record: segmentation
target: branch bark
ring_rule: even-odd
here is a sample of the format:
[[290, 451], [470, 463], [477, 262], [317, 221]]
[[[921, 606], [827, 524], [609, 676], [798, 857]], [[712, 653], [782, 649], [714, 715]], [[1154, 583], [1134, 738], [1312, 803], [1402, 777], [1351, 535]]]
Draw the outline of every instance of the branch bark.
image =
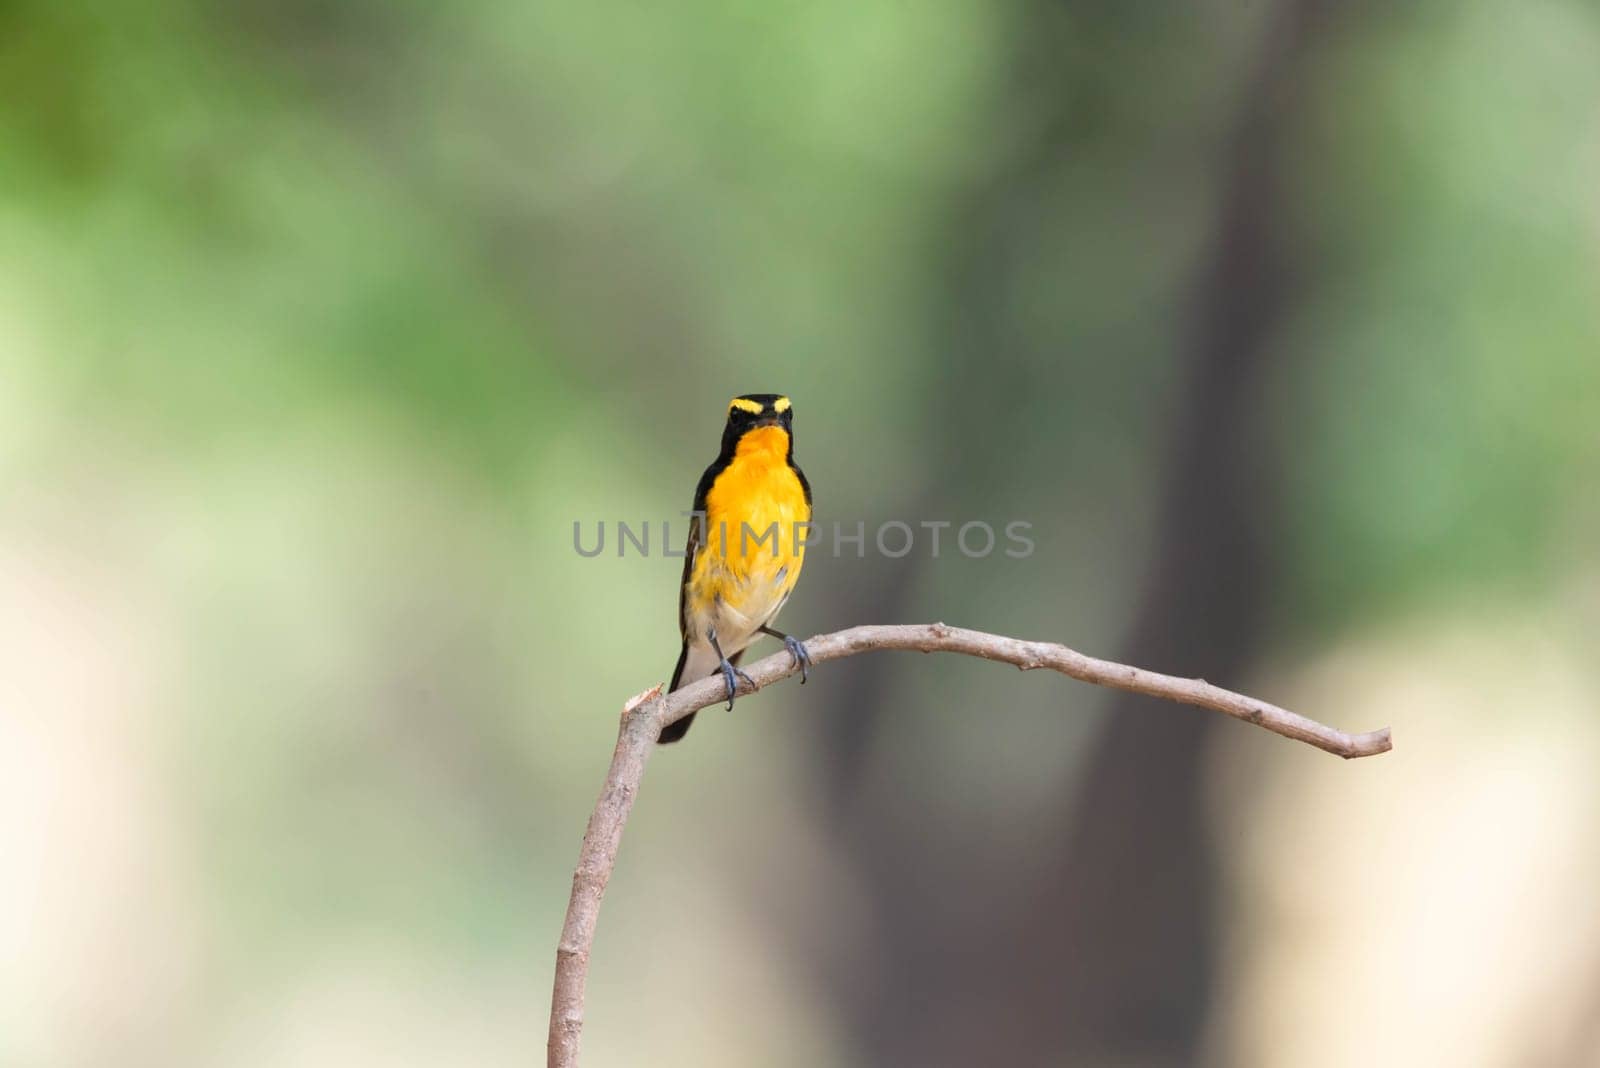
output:
[[[1048, 669], [1088, 683], [1211, 709], [1348, 759], [1384, 753], [1392, 748], [1389, 728], [1353, 735], [1260, 700], [1215, 686], [1203, 680], [1172, 676], [1088, 656], [1060, 644], [1029, 641], [934, 623], [915, 625], [865, 625], [807, 639], [806, 645], [815, 664], [880, 650], [958, 653], [1013, 665], [1022, 670]], [[623, 831], [660, 729], [686, 715], [725, 700], [722, 678], [714, 675], [666, 696], [659, 685], [629, 700], [623, 710], [617, 741], [603, 789], [587, 825], [557, 954], [548, 1045], [548, 1068], [570, 1068], [578, 1063], [588, 965], [603, 894], [615, 865]], [[784, 650], [746, 667], [758, 690], [797, 673], [797, 666]], [[739, 694], [754, 692], [741, 682]]]

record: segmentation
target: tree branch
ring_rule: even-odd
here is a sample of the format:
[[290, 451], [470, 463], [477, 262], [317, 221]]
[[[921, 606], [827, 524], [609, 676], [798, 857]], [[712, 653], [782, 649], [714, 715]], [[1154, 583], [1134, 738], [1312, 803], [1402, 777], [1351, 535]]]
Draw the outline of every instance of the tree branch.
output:
[[[1081, 654], [1060, 644], [1022, 640], [934, 623], [919, 625], [865, 625], [807, 639], [806, 646], [815, 664], [878, 650], [952, 652], [1011, 664], [1022, 670], [1049, 669], [1080, 681], [1212, 709], [1348, 759], [1379, 754], [1391, 749], [1389, 728], [1352, 735], [1268, 703], [1194, 679], [1166, 675]], [[666, 696], [659, 685], [629, 700], [623, 710], [618, 738], [604, 787], [587, 825], [557, 954], [548, 1045], [548, 1068], [570, 1068], [578, 1063], [588, 963], [604, 891], [615, 865], [622, 833], [660, 729], [686, 715], [725, 700], [721, 675], [696, 682]], [[797, 667], [785, 650], [746, 667], [758, 690], [795, 674]], [[741, 683], [740, 694], [754, 692]]]

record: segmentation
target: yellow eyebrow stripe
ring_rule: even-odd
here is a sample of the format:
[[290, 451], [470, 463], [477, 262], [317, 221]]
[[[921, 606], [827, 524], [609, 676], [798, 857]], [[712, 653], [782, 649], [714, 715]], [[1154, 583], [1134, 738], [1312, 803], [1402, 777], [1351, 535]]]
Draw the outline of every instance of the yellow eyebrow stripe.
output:
[[775, 412], [781, 413], [789, 410], [792, 404], [787, 396], [777, 398], [773, 406]]
[[759, 415], [762, 411], [762, 406], [757, 402], [740, 397], [733, 399], [730, 403], [730, 410], [738, 409], [751, 414], [755, 414]]

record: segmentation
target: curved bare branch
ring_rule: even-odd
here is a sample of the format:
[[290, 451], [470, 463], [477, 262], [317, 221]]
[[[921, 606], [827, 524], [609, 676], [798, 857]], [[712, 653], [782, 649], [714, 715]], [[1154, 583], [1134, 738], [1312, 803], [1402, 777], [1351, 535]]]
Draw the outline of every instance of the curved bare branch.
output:
[[[1266, 702], [1195, 679], [1167, 675], [1085, 655], [1060, 644], [1030, 641], [934, 623], [910, 625], [863, 625], [806, 640], [814, 664], [879, 650], [957, 653], [1010, 664], [1022, 670], [1048, 669], [1084, 682], [1211, 709], [1348, 759], [1387, 752], [1392, 746], [1388, 727], [1353, 735]], [[588, 967], [601, 901], [615, 863], [626, 822], [660, 729], [686, 715], [725, 700], [722, 678], [714, 675], [666, 696], [659, 685], [629, 700], [623, 710], [618, 738], [605, 784], [588, 823], [558, 949], [549, 1033], [548, 1064], [552, 1068], [570, 1068], [578, 1063]], [[795, 674], [798, 665], [782, 650], [745, 668], [758, 690]], [[741, 684], [740, 693], [754, 692]]]

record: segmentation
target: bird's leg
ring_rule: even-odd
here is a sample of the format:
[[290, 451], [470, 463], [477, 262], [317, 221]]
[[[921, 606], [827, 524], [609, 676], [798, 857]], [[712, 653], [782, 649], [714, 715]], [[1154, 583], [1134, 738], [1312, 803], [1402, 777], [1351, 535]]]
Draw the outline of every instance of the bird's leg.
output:
[[760, 632], [781, 639], [786, 649], [799, 667], [802, 675], [802, 684], [806, 683], [808, 676], [808, 670], [812, 663], [812, 659], [803, 642], [789, 635], [767, 626], [763, 625], [758, 628]]
[[724, 654], [714, 632], [708, 635], [709, 640], [720, 661], [719, 666], [724, 678], [728, 703], [727, 708], [732, 710], [737, 687], [737, 679], [741, 679], [747, 683], [753, 691], [757, 688], [753, 678], [733, 664]]

